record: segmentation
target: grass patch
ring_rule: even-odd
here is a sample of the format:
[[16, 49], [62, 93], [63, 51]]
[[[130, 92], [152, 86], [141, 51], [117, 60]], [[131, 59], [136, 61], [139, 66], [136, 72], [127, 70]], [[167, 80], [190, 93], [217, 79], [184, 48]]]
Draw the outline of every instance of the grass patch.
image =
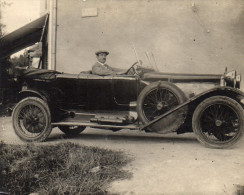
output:
[[27, 194], [31, 193], [48, 194], [105, 194], [107, 189], [112, 181], [131, 177], [131, 174], [121, 168], [131, 161], [131, 160], [121, 152], [97, 148], [99, 147], [89, 147], [71, 143], [64, 143], [55, 145], [43, 146], [31, 144], [22, 146], [3, 144], [5, 143], [0, 143], [0, 190], [12, 194]]
[[236, 185], [236, 195], [244, 195], [244, 185]]

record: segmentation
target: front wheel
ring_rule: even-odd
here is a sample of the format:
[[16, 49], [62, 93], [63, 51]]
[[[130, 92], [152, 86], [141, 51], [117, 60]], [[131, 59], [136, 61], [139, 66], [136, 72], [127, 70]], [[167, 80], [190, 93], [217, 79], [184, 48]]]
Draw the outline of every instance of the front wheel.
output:
[[37, 141], [43, 141], [48, 137], [51, 132], [52, 128], [51, 127], [51, 117], [50, 113], [49, 108], [46, 102], [39, 98], [35, 97], [29, 97], [20, 101], [15, 107], [12, 114], [12, 119], [13, 127], [18, 137], [24, 141], [30, 142]]
[[236, 143], [241, 137], [243, 133], [244, 123], [244, 118], [243, 109], [239, 103], [232, 99], [228, 97], [220, 96], [214, 96], [205, 100], [199, 104], [194, 112], [193, 116], [192, 123], [193, 130], [199, 142], [205, 146], [212, 148], [216, 148], [220, 149], [229, 147]]

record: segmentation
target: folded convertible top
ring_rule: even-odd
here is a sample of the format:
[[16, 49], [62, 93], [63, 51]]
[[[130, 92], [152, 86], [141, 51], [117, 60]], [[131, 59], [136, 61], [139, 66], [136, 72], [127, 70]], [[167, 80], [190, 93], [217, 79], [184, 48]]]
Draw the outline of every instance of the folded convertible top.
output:
[[26, 69], [28, 70], [24, 70], [20, 75], [21, 77], [28, 78], [45, 79], [54, 79], [56, 78], [56, 74], [61, 74], [61, 73], [54, 70], [38, 69]]

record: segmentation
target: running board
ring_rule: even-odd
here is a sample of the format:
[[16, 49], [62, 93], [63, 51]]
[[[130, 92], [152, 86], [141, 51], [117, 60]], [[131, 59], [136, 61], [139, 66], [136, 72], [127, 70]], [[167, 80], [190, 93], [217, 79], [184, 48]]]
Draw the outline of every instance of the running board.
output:
[[50, 124], [53, 126], [83, 126], [99, 128], [111, 128], [122, 129], [139, 130], [139, 127], [135, 125], [119, 125], [121, 126], [115, 125], [107, 125], [97, 124], [86, 122], [55, 122]]

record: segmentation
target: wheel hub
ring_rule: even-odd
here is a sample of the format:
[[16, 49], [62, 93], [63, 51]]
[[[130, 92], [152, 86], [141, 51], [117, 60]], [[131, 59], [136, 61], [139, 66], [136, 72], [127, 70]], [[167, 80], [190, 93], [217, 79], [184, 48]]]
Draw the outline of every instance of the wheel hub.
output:
[[158, 110], [162, 110], [164, 106], [162, 102], [157, 103], [157, 107], [156, 105], [157, 109]]
[[38, 116], [34, 115], [30, 115], [26, 116], [23, 120], [23, 124], [27, 131], [33, 133], [40, 133], [42, 129], [43, 128], [38, 127], [38, 126], [40, 122], [40, 118], [39, 120]]
[[220, 120], [216, 120], [215, 123], [215, 125], [219, 127], [220, 126], [221, 126], [223, 122]]

